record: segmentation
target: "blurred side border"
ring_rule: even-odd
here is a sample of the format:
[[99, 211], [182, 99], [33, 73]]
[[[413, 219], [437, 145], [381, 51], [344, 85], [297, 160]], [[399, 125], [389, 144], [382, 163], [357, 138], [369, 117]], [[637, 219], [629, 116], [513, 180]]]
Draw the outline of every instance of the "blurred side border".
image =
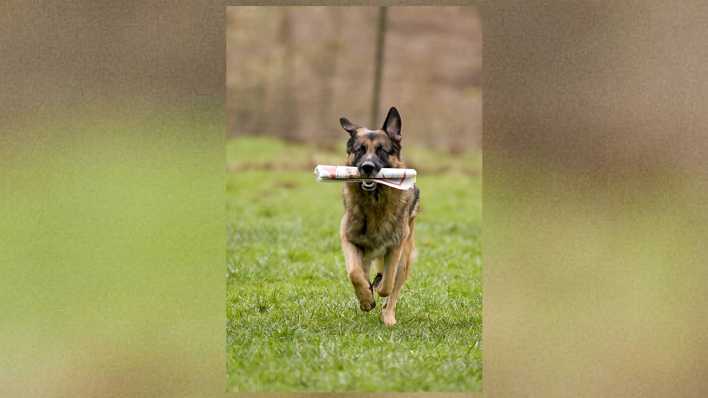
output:
[[[2, 244], [0, 396], [79, 396], [83, 395], [194, 396], [224, 395], [223, 226], [223, 169], [224, 7], [233, 3], [150, 5], [87, 2], [35, 4], [13, 1], [0, 5], [2, 160], [1, 174]], [[671, 5], [654, 2], [522, 5], [517, 2], [481, 3], [484, 38], [484, 112], [485, 394], [561, 396], [573, 390], [589, 395], [700, 396], [706, 394], [705, 310], [705, 239], [708, 224], [705, 194], [706, 156], [705, 117], [705, 68], [706, 4], [694, 1]], [[662, 144], [669, 150], [650, 174], [644, 171]], [[656, 219], [661, 227], [659, 235], [648, 229]], [[339, 5], [375, 5], [380, 3], [330, 2]], [[182, 49], [195, 49], [186, 59]], [[628, 179], [611, 179], [626, 172]]]

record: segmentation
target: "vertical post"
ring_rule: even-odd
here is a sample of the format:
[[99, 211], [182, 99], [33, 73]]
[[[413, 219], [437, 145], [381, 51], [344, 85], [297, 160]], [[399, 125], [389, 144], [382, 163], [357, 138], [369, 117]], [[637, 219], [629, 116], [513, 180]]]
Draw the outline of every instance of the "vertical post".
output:
[[387, 23], [387, 7], [379, 7], [378, 14], [378, 22], [376, 38], [376, 47], [375, 62], [374, 79], [372, 97], [371, 117], [369, 127], [375, 129], [378, 122], [378, 113], [380, 105], [380, 100], [382, 79], [384, 52], [385, 38]]
[[280, 113], [278, 118], [274, 120], [276, 123], [276, 134], [286, 139], [295, 140], [302, 138], [299, 126], [298, 99], [296, 86], [297, 82], [296, 77], [296, 66], [295, 62], [296, 50], [296, 41], [294, 37], [294, 18], [289, 8], [282, 7], [282, 11], [278, 35], [283, 49], [281, 62], [282, 68], [279, 76], [280, 92], [278, 97]]

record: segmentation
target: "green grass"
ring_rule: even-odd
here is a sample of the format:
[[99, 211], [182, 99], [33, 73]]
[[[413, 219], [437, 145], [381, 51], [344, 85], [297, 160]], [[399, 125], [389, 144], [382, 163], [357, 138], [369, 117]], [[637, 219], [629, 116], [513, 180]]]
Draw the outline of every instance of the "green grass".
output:
[[[482, 373], [481, 337], [482, 319], [481, 257], [480, 253], [481, 189], [478, 156], [467, 154], [444, 157], [445, 172], [422, 174], [418, 179], [421, 195], [421, 211], [416, 224], [419, 255], [397, 307], [397, 325], [389, 329], [380, 320], [381, 298], [371, 313], [361, 312], [346, 274], [338, 238], [338, 226], [343, 211], [339, 184], [317, 183], [309, 168], [312, 163], [331, 162], [344, 156], [269, 139], [248, 137], [227, 142], [227, 153], [230, 171], [226, 180], [227, 214], [227, 362], [229, 390], [236, 391], [472, 391], [480, 390]], [[434, 153], [412, 150], [421, 159], [435, 159]], [[284, 170], [285, 166], [300, 166], [296, 171]]]

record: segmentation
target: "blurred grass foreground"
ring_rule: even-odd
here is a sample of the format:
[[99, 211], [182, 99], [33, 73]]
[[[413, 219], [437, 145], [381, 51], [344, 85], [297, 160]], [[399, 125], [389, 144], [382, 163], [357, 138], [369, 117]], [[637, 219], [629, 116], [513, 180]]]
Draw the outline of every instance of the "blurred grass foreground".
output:
[[445, 156], [429, 150], [404, 147], [403, 158], [419, 171], [418, 185], [421, 189], [422, 211], [416, 221], [419, 257], [403, 290], [397, 313], [398, 323], [393, 329], [386, 328], [379, 319], [381, 303], [369, 314], [360, 311], [347, 277], [339, 244], [338, 228], [343, 211], [340, 193], [343, 185], [317, 183], [312, 171], [315, 164], [342, 164], [345, 156], [343, 149], [338, 153], [272, 138], [245, 136], [227, 142], [228, 173], [226, 182], [227, 206], [227, 361], [229, 389], [233, 391], [475, 391], [481, 388], [482, 358], [481, 354], [482, 304], [480, 237], [481, 215], [481, 156], [473, 152]]

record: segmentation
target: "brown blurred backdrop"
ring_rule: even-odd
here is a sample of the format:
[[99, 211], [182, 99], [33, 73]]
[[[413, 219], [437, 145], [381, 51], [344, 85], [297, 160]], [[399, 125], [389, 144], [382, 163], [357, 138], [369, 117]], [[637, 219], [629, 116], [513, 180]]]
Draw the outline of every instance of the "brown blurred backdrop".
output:
[[404, 119], [404, 135], [409, 143], [453, 151], [481, 148], [481, 27], [477, 7], [388, 7], [381, 64], [383, 73], [376, 126], [370, 125], [375, 75], [379, 7], [228, 7], [226, 13], [227, 109], [229, 135], [269, 135], [328, 146], [342, 143], [338, 118], [345, 115], [357, 124], [378, 128], [389, 106], [397, 106]]
[[221, 110], [224, 66], [218, 60], [223, 59], [223, 46], [217, 45], [223, 41], [223, 5], [214, 3], [205, 6], [184, 2], [170, 7], [159, 3], [88, 1], [78, 1], [56, 4], [44, 2], [3, 1], [0, 8], [0, 123], [15, 123], [21, 120], [36, 122], [42, 112], [53, 111], [61, 112], [67, 107], [72, 107], [76, 117], [80, 112], [74, 106], [107, 104], [105, 111], [118, 111], [117, 103], [141, 104], [156, 108], [177, 105], [198, 106]]

